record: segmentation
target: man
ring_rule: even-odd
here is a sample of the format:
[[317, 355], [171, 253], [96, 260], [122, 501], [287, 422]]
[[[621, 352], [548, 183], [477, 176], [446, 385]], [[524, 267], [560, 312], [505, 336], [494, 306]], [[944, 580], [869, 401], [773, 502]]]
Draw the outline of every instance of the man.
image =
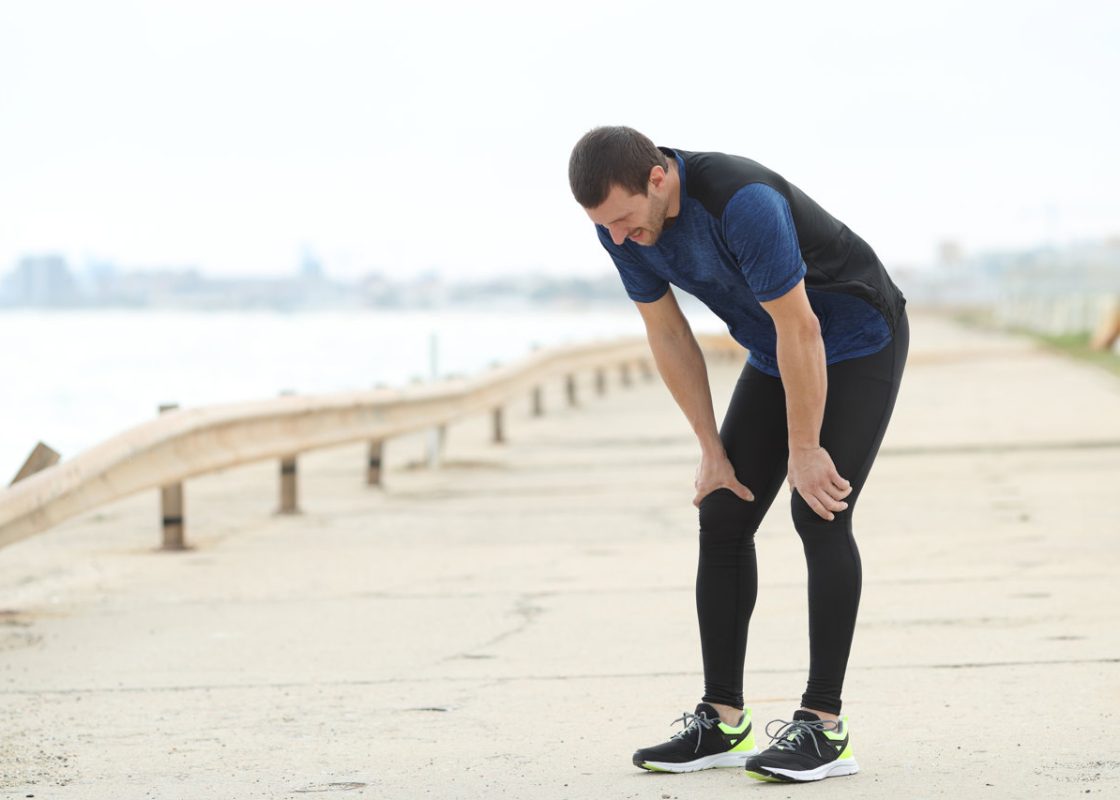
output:
[[[852, 531], [852, 516], [893, 409], [907, 353], [908, 327], [903, 298], [871, 248], [791, 183], [756, 162], [735, 156], [659, 148], [643, 135], [626, 127], [601, 127], [583, 135], [570, 156], [569, 177], [574, 196], [591, 218], [646, 326], [649, 343], [661, 375], [700, 440], [701, 458], [695, 481], [700, 533], [696, 594], [705, 680], [702, 702], [682, 719], [686, 728], [664, 743], [636, 751], [633, 762], [643, 769], [676, 772], [742, 765], [759, 780], [806, 781], [856, 773], [846, 716], [841, 717], [841, 690], [853, 635], [861, 587], [861, 563]], [[791, 513], [808, 562], [810, 662], [807, 688], [791, 722], [780, 721], [766, 751], [755, 748], [751, 715], [743, 700], [743, 673], [748, 626], [758, 589], [753, 535], [785, 479], [791, 488]], [[697, 297], [726, 322], [732, 336], [751, 352], [718, 433], [703, 357], [670, 288], [670, 283]]]

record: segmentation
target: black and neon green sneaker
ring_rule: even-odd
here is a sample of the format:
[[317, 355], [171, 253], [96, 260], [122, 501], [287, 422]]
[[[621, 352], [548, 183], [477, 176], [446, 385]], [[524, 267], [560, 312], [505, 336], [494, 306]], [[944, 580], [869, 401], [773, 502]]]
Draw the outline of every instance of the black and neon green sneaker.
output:
[[[745, 768], [748, 775], [761, 781], [800, 782], [815, 781], [830, 777], [855, 774], [860, 769], [853, 755], [850, 741], [848, 720], [846, 716], [837, 721], [822, 720], [815, 714], [800, 710], [794, 713], [794, 721], [775, 720], [767, 725], [767, 733], [772, 739], [769, 747], [746, 761]], [[773, 725], [780, 726], [775, 734], [769, 734]]]
[[742, 768], [748, 756], [758, 753], [753, 734], [750, 710], [745, 709], [737, 727], [721, 722], [717, 711], [708, 703], [699, 703], [694, 714], [686, 712], [676, 722], [683, 722], [684, 729], [675, 734], [666, 742], [653, 747], [640, 749], [633, 755], [633, 763], [640, 768], [652, 771], [678, 773], [698, 771], [711, 768], [730, 767]]

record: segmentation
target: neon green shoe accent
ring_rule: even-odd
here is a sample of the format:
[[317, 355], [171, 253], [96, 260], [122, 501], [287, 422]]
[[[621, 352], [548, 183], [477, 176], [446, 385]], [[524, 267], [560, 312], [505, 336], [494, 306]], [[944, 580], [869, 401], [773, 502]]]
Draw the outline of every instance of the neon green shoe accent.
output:
[[848, 718], [846, 715], [840, 718], [840, 725], [836, 731], [830, 731], [826, 730], [822, 731], [828, 739], [841, 741], [847, 738], [847, 745], [837, 760], [853, 758]]
[[648, 762], [644, 762], [641, 764], [641, 768], [650, 771], [655, 772], [668, 773], [669, 771], [652, 765]]
[[[719, 729], [726, 735], [734, 736], [743, 733], [747, 728], [751, 726], [751, 712], [749, 708], [744, 708], [743, 714], [743, 718], [738, 726], [731, 726], [724, 723], [722, 721], [718, 723]], [[755, 749], [755, 739], [752, 727], [751, 732], [727, 752], [732, 752], [751, 751]]]

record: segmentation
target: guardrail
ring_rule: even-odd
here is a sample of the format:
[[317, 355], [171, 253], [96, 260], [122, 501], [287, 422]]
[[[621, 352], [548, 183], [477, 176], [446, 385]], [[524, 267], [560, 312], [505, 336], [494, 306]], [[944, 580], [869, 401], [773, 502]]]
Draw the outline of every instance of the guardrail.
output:
[[[428, 429], [445, 430], [448, 423], [479, 412], [492, 413], [495, 441], [504, 441], [504, 405], [524, 391], [532, 391], [534, 416], [544, 413], [542, 384], [564, 376], [567, 404], [578, 404], [577, 373], [594, 372], [596, 392], [606, 391], [606, 370], [618, 369], [621, 384], [630, 384], [635, 366], [652, 378], [651, 354], [644, 339], [634, 338], [607, 344], [589, 344], [551, 349], [474, 377], [392, 390], [383, 389], [309, 396], [282, 396], [271, 400], [187, 409], [165, 408], [157, 418], [130, 429], [63, 462], [50, 466], [0, 491], [0, 547], [22, 540], [79, 514], [145, 489], [160, 488], [163, 496], [163, 548], [170, 550], [184, 549], [180, 483], [189, 478], [260, 460], [281, 459], [281, 511], [295, 510], [296, 455], [306, 451], [360, 441], [371, 442], [366, 482], [379, 484], [381, 444], [389, 438]], [[727, 335], [696, 336], [708, 354], [740, 357], [746, 352]]]

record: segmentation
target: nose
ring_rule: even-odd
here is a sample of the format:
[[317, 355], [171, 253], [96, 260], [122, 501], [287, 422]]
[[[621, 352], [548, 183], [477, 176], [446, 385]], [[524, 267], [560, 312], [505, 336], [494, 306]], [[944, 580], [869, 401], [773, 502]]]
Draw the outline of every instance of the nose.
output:
[[616, 224], [608, 226], [609, 233], [614, 244], [621, 245], [627, 240], [628, 232], [623, 225]]

